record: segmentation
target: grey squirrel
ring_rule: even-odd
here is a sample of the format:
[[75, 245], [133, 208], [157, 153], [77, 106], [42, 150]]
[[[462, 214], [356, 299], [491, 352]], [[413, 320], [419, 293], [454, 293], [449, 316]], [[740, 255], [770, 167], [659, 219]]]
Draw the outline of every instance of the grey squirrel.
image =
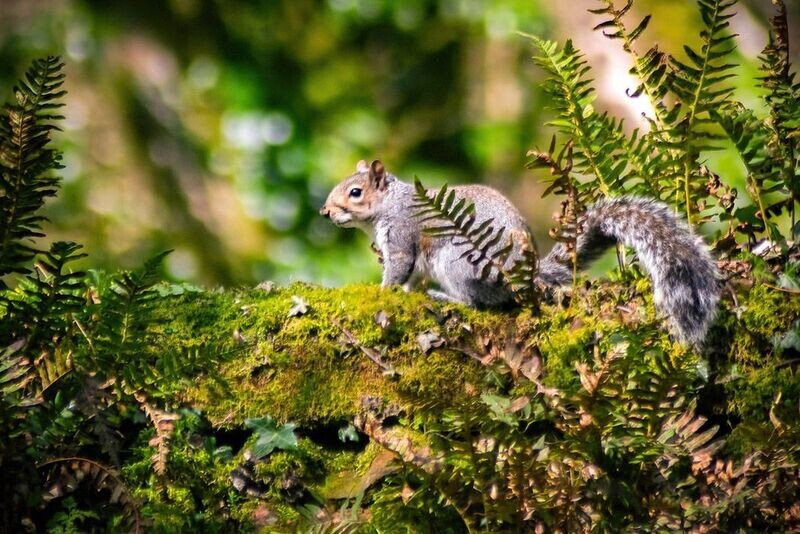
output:
[[[388, 173], [380, 161], [373, 161], [371, 165], [362, 160], [357, 165], [356, 172], [333, 188], [320, 212], [338, 226], [360, 228], [372, 237], [383, 261], [383, 287], [398, 284], [409, 290], [423, 277], [435, 282], [441, 289], [428, 292], [435, 299], [464, 303], [474, 307], [494, 307], [510, 302], [513, 294], [495, 277], [481, 280], [478, 269], [463, 256], [464, 248], [451, 237], [432, 237], [423, 233], [423, 224], [415, 215], [414, 186]], [[603, 199], [590, 206], [578, 221], [581, 229], [576, 245], [578, 267], [585, 266], [617, 241], [634, 249], [651, 278], [657, 308], [667, 316], [672, 331], [681, 342], [699, 346], [703, 341], [716, 312], [720, 289], [718, 271], [703, 240], [697, 236], [664, 204], [656, 200], [630, 196]], [[465, 197], [474, 204], [477, 223], [492, 217], [494, 226], [504, 227], [514, 244], [506, 265], [521, 258], [521, 248], [527, 241], [528, 224], [513, 204], [495, 189], [481, 185], [460, 185], [451, 188], [458, 198]], [[571, 257], [563, 243], [558, 243], [539, 261], [538, 282], [550, 288], [572, 282]], [[498, 250], [507, 242], [496, 244]]]

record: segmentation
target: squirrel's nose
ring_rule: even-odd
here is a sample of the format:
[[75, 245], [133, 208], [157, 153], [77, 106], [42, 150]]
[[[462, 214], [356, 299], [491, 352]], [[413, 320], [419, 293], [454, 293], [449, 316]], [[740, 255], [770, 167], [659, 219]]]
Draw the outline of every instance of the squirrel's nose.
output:
[[330, 218], [330, 211], [326, 208], [328, 207], [324, 206], [320, 208], [319, 213], [325, 217], [328, 218]]

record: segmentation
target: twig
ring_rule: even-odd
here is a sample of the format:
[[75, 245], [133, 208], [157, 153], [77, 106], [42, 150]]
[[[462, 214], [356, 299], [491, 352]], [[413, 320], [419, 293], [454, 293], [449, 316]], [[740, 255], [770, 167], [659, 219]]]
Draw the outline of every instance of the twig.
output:
[[734, 308], [738, 308], [739, 306], [738, 298], [735, 291], [730, 282], [727, 282], [725, 286], [727, 290], [728, 290], [730, 294], [734, 304]]
[[796, 289], [786, 288], [782, 288], [778, 286], [770, 285], [772, 284], [763, 283], [764, 286], [768, 288], [794, 295], [800, 295], [800, 290]]
[[393, 374], [400, 374], [390, 365], [383, 361], [379, 352], [374, 349], [364, 345], [348, 330], [335, 318], [331, 318], [331, 322], [340, 330], [347, 340], [348, 343], [357, 347], [361, 350], [361, 352], [377, 365], [385, 372]]

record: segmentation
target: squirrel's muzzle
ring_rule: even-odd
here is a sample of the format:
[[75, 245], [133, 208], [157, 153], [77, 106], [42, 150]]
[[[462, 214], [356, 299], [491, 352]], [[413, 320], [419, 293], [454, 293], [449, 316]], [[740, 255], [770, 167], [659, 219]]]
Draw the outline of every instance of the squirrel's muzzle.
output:
[[330, 212], [327, 207], [328, 206], [324, 206], [320, 208], [319, 213], [326, 218], [330, 218]]

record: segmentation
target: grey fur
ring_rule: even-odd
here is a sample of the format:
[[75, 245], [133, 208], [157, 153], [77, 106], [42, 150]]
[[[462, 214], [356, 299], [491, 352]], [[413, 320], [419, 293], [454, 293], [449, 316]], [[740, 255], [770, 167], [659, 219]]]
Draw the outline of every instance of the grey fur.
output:
[[[668, 317], [674, 333], [682, 342], [700, 345], [715, 314], [720, 289], [716, 267], [704, 243], [665, 205], [654, 200], [634, 197], [622, 197], [601, 200], [589, 208], [580, 220], [582, 231], [577, 242], [578, 267], [583, 268], [616, 241], [632, 247], [651, 276], [657, 308]], [[355, 225], [371, 234], [384, 259], [383, 286], [398, 284], [409, 290], [423, 277], [440, 285], [441, 291], [430, 291], [431, 296], [440, 300], [456, 301], [477, 307], [492, 307], [510, 303], [513, 294], [498, 280], [496, 271], [485, 280], [480, 280], [480, 266], [475, 266], [462, 256], [465, 250], [458, 238], [427, 236], [414, 212], [414, 187], [387, 173], [383, 189], [372, 192], [371, 217]], [[521, 249], [527, 237], [527, 223], [510, 201], [494, 189], [479, 185], [452, 186], [458, 197], [465, 197], [474, 203], [477, 224], [491, 217], [495, 227], [505, 227], [515, 244], [507, 262], [507, 267], [521, 258]], [[571, 259], [563, 244], [557, 244], [539, 263], [539, 281], [548, 286], [566, 285], [572, 282]], [[350, 180], [363, 181], [365, 174], [358, 173], [343, 182], [346, 191]], [[509, 242], [505, 239], [496, 245], [495, 251]], [[333, 191], [326, 206], [332, 205]]]
[[[577, 242], [578, 268], [583, 268], [616, 241], [634, 249], [651, 278], [656, 307], [668, 317], [674, 333], [682, 342], [697, 346], [701, 344], [715, 316], [720, 292], [720, 283], [717, 268], [703, 240], [692, 232], [665, 204], [652, 199], [627, 196], [603, 199], [592, 205], [582, 217], [580, 224], [582, 231]], [[558, 243], [540, 262], [539, 277], [547, 285], [567, 284], [572, 280], [571, 260], [564, 244]]]

